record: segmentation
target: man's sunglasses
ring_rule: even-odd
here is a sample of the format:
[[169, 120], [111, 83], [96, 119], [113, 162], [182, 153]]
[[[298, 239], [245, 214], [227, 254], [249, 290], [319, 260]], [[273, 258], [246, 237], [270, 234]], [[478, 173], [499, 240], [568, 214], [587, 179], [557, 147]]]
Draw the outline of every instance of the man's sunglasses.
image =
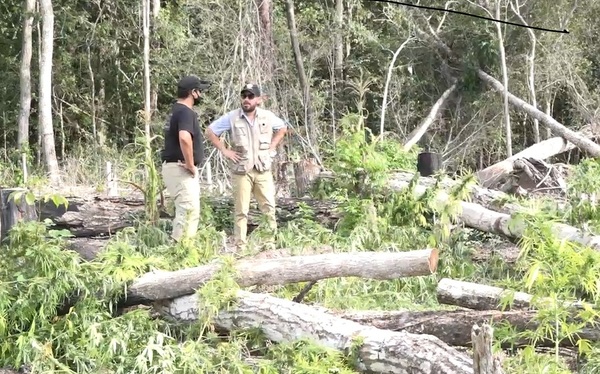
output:
[[250, 93], [242, 93], [241, 96], [242, 100], [243, 99], [247, 98], [251, 100], [255, 98], [255, 95]]

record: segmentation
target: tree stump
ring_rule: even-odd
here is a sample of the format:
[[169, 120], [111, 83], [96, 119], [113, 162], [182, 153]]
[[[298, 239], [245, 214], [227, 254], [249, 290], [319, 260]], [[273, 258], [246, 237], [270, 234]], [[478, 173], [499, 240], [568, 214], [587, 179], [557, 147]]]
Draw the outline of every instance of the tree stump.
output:
[[481, 328], [476, 324], [472, 327], [471, 337], [473, 349], [473, 364], [474, 374], [504, 374], [499, 358], [493, 356], [492, 348], [493, 332], [493, 328], [489, 325], [484, 323]]
[[421, 176], [426, 177], [430, 176], [434, 174], [441, 169], [442, 163], [442, 159], [440, 154], [427, 152], [423, 152], [418, 155], [417, 168]]
[[[0, 189], [0, 242], [2, 242], [6, 239], [11, 228], [17, 223], [21, 221], [31, 221], [37, 219], [37, 215], [35, 205], [27, 203], [25, 196], [27, 190], [22, 188], [9, 188], [5, 189]], [[16, 199], [10, 194], [21, 192], [23, 193]]]

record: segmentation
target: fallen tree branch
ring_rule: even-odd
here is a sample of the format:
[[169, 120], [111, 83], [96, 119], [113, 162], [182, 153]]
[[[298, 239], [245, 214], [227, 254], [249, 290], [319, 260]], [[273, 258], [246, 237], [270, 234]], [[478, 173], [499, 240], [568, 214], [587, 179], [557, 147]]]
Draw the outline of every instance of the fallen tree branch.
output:
[[[479, 78], [494, 90], [500, 93], [506, 92], [508, 96], [508, 100], [511, 105], [523, 111], [540, 122], [554, 133], [571, 142], [581, 149], [596, 157], [600, 156], [600, 146], [591, 140], [566, 127], [547, 114], [539, 110], [506, 90], [502, 83], [485, 72], [481, 69], [477, 69], [476, 72]], [[455, 61], [460, 63], [457, 55], [436, 35], [431, 35], [415, 27], [420, 34], [432, 42], [449, 57]]]
[[427, 131], [428, 129], [434, 122], [439, 113], [450, 96], [455, 90], [457, 86], [456, 80], [450, 88], [446, 89], [444, 92], [436, 102], [431, 109], [427, 117], [423, 120], [421, 124], [408, 135], [407, 140], [403, 147], [404, 151], [409, 151], [421, 138]]
[[[360, 371], [372, 373], [459, 374], [473, 374], [473, 361], [467, 354], [460, 352], [433, 336], [383, 330], [338, 317], [309, 306], [273, 297], [269, 295], [237, 291], [235, 305], [226, 311], [221, 311], [213, 320], [215, 327], [228, 331], [251, 329], [260, 329], [267, 338], [275, 342], [291, 342], [300, 339], [307, 339], [327, 347], [339, 350], [346, 353], [355, 353], [357, 357], [357, 366]], [[167, 318], [182, 322], [195, 322], [199, 315], [198, 296], [188, 295], [171, 301], [156, 305], [156, 309]]]

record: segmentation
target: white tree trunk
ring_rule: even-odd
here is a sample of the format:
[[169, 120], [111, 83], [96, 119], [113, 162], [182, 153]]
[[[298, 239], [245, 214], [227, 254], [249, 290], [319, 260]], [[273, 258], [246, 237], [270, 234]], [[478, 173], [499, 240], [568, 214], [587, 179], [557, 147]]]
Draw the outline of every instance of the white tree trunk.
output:
[[40, 0], [40, 7], [42, 19], [42, 34], [41, 43], [39, 97], [39, 119], [42, 138], [43, 154], [50, 181], [53, 185], [60, 183], [60, 173], [56, 154], [52, 115], [52, 82], [54, 22], [53, 4], [51, 0]]
[[143, 67], [144, 73], [143, 78], [144, 100], [144, 126], [147, 144], [146, 151], [147, 160], [151, 158], [150, 151], [151, 132], [150, 128], [151, 118], [151, 94], [150, 71], [150, 22], [151, 0], [142, 0], [143, 31], [143, 41], [144, 45], [143, 52]]
[[[504, 90], [503, 94], [504, 98], [504, 118], [506, 143], [507, 157], [512, 157], [512, 132], [511, 128], [508, 95], [508, 74], [506, 60], [502, 27], [500, 22], [495, 22], [497, 30], [501, 65], [504, 85]], [[500, 19], [501, 2], [504, 0], [496, 0], [496, 19]]]
[[26, 0], [24, 8], [23, 34], [20, 73], [20, 111], [18, 119], [18, 137], [17, 141], [19, 150], [23, 152], [25, 147], [27, 147], [29, 142], [29, 124], [31, 105], [31, 71], [32, 49], [32, 37], [33, 23], [36, 0]]
[[403, 42], [397, 49], [394, 53], [390, 62], [388, 68], [384, 90], [383, 95], [382, 108], [380, 124], [380, 133], [379, 137], [383, 139], [385, 120], [385, 116], [387, 104], [387, 99], [389, 90], [389, 86], [391, 79], [395, 62], [400, 53], [409, 42], [413, 40], [413, 38], [409, 38]]
[[[229, 331], [253, 329], [260, 329], [267, 339], [277, 342], [292, 342], [301, 339], [308, 339], [327, 347], [350, 353], [354, 351], [353, 346], [360, 341], [356, 349], [358, 369], [363, 372], [373, 373], [424, 374], [473, 374], [473, 360], [467, 355], [449, 346], [434, 336], [382, 330], [337, 317], [310, 306], [276, 298], [265, 294], [258, 294], [237, 290], [235, 303], [229, 310], [220, 312], [213, 320], [216, 327]], [[199, 313], [199, 301], [197, 295], [189, 295], [156, 306], [162, 314], [177, 321], [190, 322], [197, 320]]]
[[493, 328], [485, 322], [481, 328], [477, 324], [473, 326], [471, 331], [473, 351], [474, 370], [474, 374], [503, 374], [503, 372], [501, 364], [497, 357], [494, 357], [492, 348], [493, 336]]

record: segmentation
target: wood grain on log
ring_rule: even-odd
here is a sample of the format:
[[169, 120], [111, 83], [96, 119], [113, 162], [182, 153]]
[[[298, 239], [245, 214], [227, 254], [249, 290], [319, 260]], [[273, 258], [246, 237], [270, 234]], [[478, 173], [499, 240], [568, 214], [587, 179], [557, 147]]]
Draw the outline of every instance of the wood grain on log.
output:
[[[385, 280], [416, 276], [430, 275], [436, 271], [438, 262], [438, 249], [424, 249], [405, 252], [375, 252], [337, 253], [266, 259], [248, 259], [240, 260], [235, 263], [236, 281], [242, 287], [266, 285], [280, 285], [318, 280], [337, 277], [356, 277]], [[221, 267], [218, 263], [169, 272], [165, 271], [149, 273], [135, 280], [127, 290], [127, 305], [150, 301], [175, 298], [181, 296], [192, 294], [201, 286], [211, 279]]]
[[[471, 329], [474, 324], [489, 324], [493, 326], [508, 326], [518, 332], [534, 330], [540, 326], [536, 319], [537, 311], [531, 310], [498, 311], [490, 310], [448, 310], [426, 311], [339, 311], [325, 310], [330, 314], [382, 329], [396, 331], [405, 331], [416, 334], [433, 335], [451, 346], [470, 347], [472, 343]], [[588, 340], [593, 342], [600, 341], [600, 326], [589, 324], [582, 328], [572, 340], [566, 339], [560, 342], [561, 346], [570, 347], [577, 346], [578, 341], [582, 339]], [[532, 341], [532, 339], [520, 338], [515, 341], [511, 341], [504, 344], [505, 347], [522, 347], [533, 344], [540, 347], [552, 347], [555, 343], [549, 340], [542, 340]], [[576, 321], [575, 317], [571, 318], [571, 322]]]
[[[357, 348], [357, 366], [361, 372], [375, 373], [452, 374], [473, 373], [473, 365], [470, 356], [449, 346], [434, 336], [384, 330], [338, 317], [309, 306], [277, 298], [264, 294], [256, 294], [244, 291], [237, 291], [235, 304], [226, 311], [221, 311], [213, 320], [215, 327], [229, 331], [251, 329], [260, 329], [267, 338], [275, 342], [291, 342], [300, 339], [308, 339], [327, 347], [350, 353], [355, 339], [363, 342]], [[196, 321], [199, 314], [198, 299], [197, 295], [189, 295], [156, 306], [157, 310], [166, 317], [177, 321], [190, 322]]]

